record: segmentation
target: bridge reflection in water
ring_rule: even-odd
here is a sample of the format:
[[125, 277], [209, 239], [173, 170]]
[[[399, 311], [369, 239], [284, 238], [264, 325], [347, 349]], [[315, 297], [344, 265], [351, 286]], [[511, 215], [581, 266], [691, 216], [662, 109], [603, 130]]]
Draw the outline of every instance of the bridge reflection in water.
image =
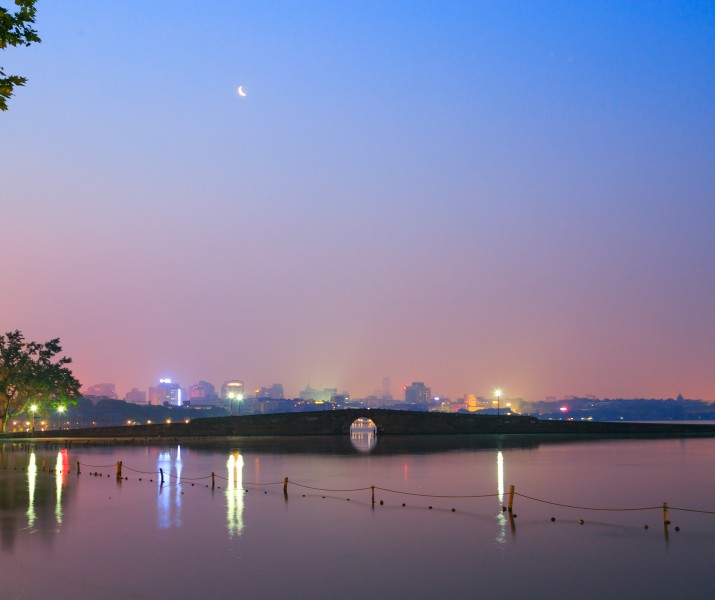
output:
[[375, 448], [377, 441], [376, 437], [377, 429], [375, 422], [368, 418], [360, 417], [353, 422], [350, 427], [350, 438], [352, 446], [359, 452], [370, 452]]

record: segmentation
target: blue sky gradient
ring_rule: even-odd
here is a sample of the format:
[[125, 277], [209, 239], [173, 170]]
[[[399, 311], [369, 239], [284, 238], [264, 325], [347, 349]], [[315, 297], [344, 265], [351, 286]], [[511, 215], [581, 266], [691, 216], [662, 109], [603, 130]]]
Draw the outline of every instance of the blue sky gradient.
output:
[[115, 381], [121, 392], [171, 375], [185, 384], [239, 377], [252, 387], [282, 381], [291, 395], [309, 383], [369, 395], [390, 375], [394, 393], [412, 380], [423, 380], [443, 395], [486, 394], [500, 384], [508, 395], [536, 399], [546, 395], [685, 396], [715, 400], [715, 236], [715, 5], [707, 2], [185, 2], [39, 1], [37, 28], [44, 43], [1, 53], [5, 70], [29, 77], [0, 118], [4, 249], [1, 262], [0, 329], [22, 329], [34, 340], [60, 336], [83, 382]]

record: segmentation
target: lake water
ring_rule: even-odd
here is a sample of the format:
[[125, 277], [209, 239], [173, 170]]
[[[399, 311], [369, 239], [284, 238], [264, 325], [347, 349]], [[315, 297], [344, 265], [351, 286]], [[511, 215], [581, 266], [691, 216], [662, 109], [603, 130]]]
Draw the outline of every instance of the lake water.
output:
[[[468, 436], [376, 439], [368, 432], [357, 439], [237, 439], [219, 446], [98, 446], [0, 445], [0, 525], [2, 552], [1, 598], [476, 598], [712, 598], [715, 539], [715, 515], [673, 509], [715, 510], [715, 439], [565, 441], [558, 438]], [[592, 508], [645, 508], [637, 511], [599, 511], [561, 507], [523, 497]], [[515, 486], [514, 520], [501, 510], [508, 501], [510, 484]], [[664, 527], [662, 502], [669, 502], [671, 526]], [[116, 481], [114, 464], [121, 459], [126, 480]], [[371, 501], [371, 485], [414, 495], [376, 490], [374, 508]], [[287, 501], [283, 493], [283, 477], [289, 477]], [[161, 487], [159, 469], [166, 475]], [[485, 496], [453, 498], [434, 496]]]

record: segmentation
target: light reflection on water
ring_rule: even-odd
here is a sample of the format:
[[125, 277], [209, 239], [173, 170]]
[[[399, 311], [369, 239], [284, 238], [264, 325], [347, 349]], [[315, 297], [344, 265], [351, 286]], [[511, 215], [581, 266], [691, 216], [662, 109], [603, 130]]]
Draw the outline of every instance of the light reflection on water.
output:
[[[417, 454], [343, 454], [278, 452], [275, 443], [268, 453], [254, 448], [131, 447], [17, 451], [1, 446], [0, 496], [7, 597], [36, 597], [52, 593], [54, 597], [91, 598], [162, 597], [208, 594], [226, 598], [237, 580], [246, 596], [303, 598], [364, 597], [374, 590], [369, 581], [379, 582], [380, 595], [418, 598], [461, 597], [476, 585], [481, 593], [534, 598], [601, 598], [616, 590], [642, 598], [705, 597], [708, 556], [715, 542], [715, 518], [673, 511], [670, 517], [683, 531], [664, 537], [660, 512], [587, 514], [516, 498], [517, 522], [503, 511], [508, 483], [535, 497], [581, 505], [649, 506], [667, 500], [673, 506], [715, 509], [715, 483], [701, 474], [713, 471], [715, 440], [604, 441], [587, 444], [530, 444], [520, 448], [498, 447]], [[251, 483], [282, 482], [283, 477], [314, 487], [345, 489], [372, 485], [428, 495], [491, 494], [487, 498], [458, 499], [382, 494], [372, 510], [369, 492], [334, 493], [290, 488], [288, 501], [283, 498], [282, 485], [254, 487]], [[69, 465], [75, 462], [110, 465], [119, 460], [132, 469], [152, 473], [165, 470], [164, 486], [156, 475], [131, 475], [127, 481], [115, 481], [113, 467], [98, 477], [70, 472]], [[43, 557], [43, 578], [34, 577], [29, 567], [39, 557]], [[60, 576], [69, 584], [59, 591], [50, 584]], [[217, 474], [215, 490], [205, 483], [212, 470]], [[195, 568], [187, 566], [186, 556], [193, 556]], [[37, 467], [54, 464], [54, 473]], [[128, 574], [118, 583], [115, 572]], [[16, 511], [23, 523], [12, 521]], [[198, 576], [209, 568], [210, 578]], [[688, 571], [687, 580], [675, 575]]]
[[225, 493], [226, 497], [227, 517], [227, 526], [229, 537], [239, 536], [243, 529], [243, 512], [244, 504], [243, 473], [244, 460], [240, 453], [236, 452], [229, 455], [227, 466], [228, 475], [227, 480], [227, 487]]
[[35, 453], [33, 451], [30, 455], [29, 464], [27, 469], [28, 489], [28, 506], [27, 510], [28, 524], [28, 528], [32, 528], [34, 526], [36, 517], [35, 510], [35, 494], [37, 474], [36, 457]]

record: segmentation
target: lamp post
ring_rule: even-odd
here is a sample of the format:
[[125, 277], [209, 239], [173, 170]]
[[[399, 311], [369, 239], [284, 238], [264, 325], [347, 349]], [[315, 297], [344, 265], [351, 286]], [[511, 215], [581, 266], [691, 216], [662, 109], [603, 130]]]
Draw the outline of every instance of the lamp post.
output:
[[64, 413], [66, 409], [64, 405], [57, 406], [57, 410], [59, 414], [59, 429], [61, 432], [62, 428], [62, 421], [63, 413]]
[[32, 404], [29, 408], [32, 413], [31, 430], [33, 434], [35, 430], [35, 423], [36, 411], [38, 410], [38, 406], [36, 404]]
[[500, 413], [500, 399], [502, 394], [502, 390], [498, 388], [494, 392], [497, 399], [497, 414], [499, 417]]
[[228, 395], [229, 403], [229, 412], [230, 416], [233, 416], [233, 400], [235, 396], [235, 392], [228, 392], [227, 397]]
[[240, 403], [243, 399], [243, 394], [241, 393], [237, 393], [236, 396], [237, 404], [237, 408], [238, 416], [240, 416]]

